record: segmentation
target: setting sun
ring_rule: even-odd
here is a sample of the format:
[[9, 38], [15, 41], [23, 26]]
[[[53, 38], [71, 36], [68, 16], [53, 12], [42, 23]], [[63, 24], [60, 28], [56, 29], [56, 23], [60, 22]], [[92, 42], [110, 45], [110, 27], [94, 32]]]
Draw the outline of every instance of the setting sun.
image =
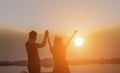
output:
[[76, 37], [74, 40], [74, 44], [77, 46], [81, 46], [85, 43], [84, 42], [83, 38], [79, 37]]

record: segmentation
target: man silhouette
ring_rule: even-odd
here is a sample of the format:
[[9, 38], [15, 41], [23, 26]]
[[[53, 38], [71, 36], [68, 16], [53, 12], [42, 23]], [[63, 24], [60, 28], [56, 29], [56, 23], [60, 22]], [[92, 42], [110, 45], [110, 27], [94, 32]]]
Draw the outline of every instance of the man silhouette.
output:
[[38, 53], [38, 48], [40, 48], [45, 47], [48, 34], [48, 32], [46, 29], [43, 41], [41, 43], [37, 43], [35, 42], [37, 37], [37, 33], [35, 31], [31, 31], [29, 34], [29, 36], [28, 40], [25, 45], [26, 45], [26, 47], [28, 58], [28, 69], [29, 73], [41, 73], [41, 68], [40, 70], [41, 65], [40, 67], [40, 61]]

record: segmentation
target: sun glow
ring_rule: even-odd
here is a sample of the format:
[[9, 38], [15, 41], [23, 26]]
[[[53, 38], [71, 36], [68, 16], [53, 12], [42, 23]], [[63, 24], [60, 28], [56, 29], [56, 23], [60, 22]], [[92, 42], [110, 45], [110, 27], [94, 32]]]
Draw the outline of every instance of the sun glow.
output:
[[74, 40], [74, 44], [77, 46], [83, 46], [84, 42], [83, 38], [79, 37], [76, 37]]

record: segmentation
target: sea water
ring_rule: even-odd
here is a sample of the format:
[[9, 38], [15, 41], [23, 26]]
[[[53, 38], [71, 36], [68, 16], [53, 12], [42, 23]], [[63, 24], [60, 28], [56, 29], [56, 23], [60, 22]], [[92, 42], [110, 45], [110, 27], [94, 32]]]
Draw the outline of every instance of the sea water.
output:
[[[97, 65], [79, 65], [69, 66], [70, 72], [73, 73], [120, 73], [120, 64], [116, 64], [114, 65], [110, 64], [109, 66], [109, 64], [105, 65], [99, 65], [95, 64]], [[27, 67], [21, 66], [1, 66], [0, 69], [0, 73], [21, 73], [23, 71], [27, 71]], [[53, 68], [46, 68], [42, 67], [41, 70], [42, 68], [42, 72], [51, 72]]]

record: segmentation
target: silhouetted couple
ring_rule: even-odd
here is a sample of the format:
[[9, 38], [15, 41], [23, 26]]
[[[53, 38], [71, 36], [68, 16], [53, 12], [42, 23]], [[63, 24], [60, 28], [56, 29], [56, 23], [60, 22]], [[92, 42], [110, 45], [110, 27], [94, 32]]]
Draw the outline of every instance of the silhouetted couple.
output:
[[35, 42], [37, 37], [37, 33], [35, 31], [31, 31], [29, 34], [29, 36], [28, 40], [26, 44], [26, 48], [28, 56], [28, 69], [29, 73], [41, 73], [40, 65], [40, 61], [38, 53], [38, 48], [41, 48], [46, 46], [47, 40], [50, 48], [50, 50], [53, 56], [54, 62], [54, 64], [53, 73], [70, 73], [67, 63], [66, 58], [66, 50], [70, 42], [74, 36], [76, 32], [76, 30], [65, 45], [63, 42], [63, 39], [61, 37], [55, 36], [54, 43], [53, 47], [52, 45], [49, 38], [49, 33], [46, 29], [43, 40], [41, 43], [37, 43]]

